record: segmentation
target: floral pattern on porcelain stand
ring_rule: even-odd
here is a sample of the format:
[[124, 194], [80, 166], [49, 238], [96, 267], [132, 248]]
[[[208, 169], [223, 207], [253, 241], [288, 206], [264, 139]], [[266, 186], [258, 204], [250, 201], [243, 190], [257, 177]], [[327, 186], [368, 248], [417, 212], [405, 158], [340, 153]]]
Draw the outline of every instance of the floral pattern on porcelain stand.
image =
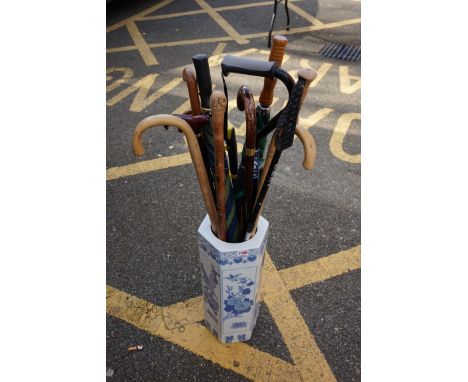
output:
[[200, 257], [200, 265], [203, 290], [205, 325], [222, 343], [229, 343], [250, 340], [258, 316], [260, 278], [266, 246], [268, 233], [268, 222], [260, 217], [256, 236], [247, 242], [239, 243], [227, 243], [221, 241], [212, 234], [209, 218], [205, 217], [198, 231], [198, 242]]

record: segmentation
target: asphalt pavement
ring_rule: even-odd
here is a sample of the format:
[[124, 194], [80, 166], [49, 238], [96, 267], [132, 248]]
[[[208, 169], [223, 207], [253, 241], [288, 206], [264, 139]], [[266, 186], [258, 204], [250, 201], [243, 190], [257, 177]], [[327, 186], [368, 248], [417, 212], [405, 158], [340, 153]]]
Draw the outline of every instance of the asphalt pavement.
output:
[[[192, 164], [186, 160], [188, 151], [182, 135], [175, 129], [154, 128], [146, 133], [143, 140], [147, 152], [141, 157], [134, 157], [131, 146], [132, 133], [139, 120], [153, 114], [168, 114], [187, 107], [187, 89], [181, 78], [182, 68], [192, 65], [191, 57], [198, 52], [214, 56], [210, 63], [213, 83], [217, 89], [222, 89], [219, 61], [222, 53], [230, 53], [263, 60], [268, 60], [267, 36], [273, 5], [273, 1], [221, 0], [130, 1], [116, 0], [107, 5], [107, 275], [108, 294], [107, 315], [107, 356], [106, 373], [108, 381], [182, 381], [323, 380], [360, 381], [360, 63], [323, 57], [317, 52], [330, 41], [360, 45], [360, 2], [347, 0], [316, 1], [290, 1], [291, 30], [285, 33], [286, 20], [283, 3], [279, 5], [275, 28], [289, 39], [283, 67], [293, 75], [300, 67], [313, 67], [319, 75], [302, 108], [300, 124], [309, 130], [317, 143], [316, 167], [311, 172], [302, 168], [303, 149], [299, 141], [284, 153], [274, 175], [263, 214], [271, 225], [267, 249], [275, 268], [270, 277], [285, 281], [281, 298], [288, 299], [283, 312], [267, 298], [263, 303], [252, 339], [243, 347], [229, 344], [227, 353], [209, 351], [214, 346], [198, 315], [191, 314], [192, 304], [197, 312], [201, 291], [196, 232], [206, 213]], [[260, 78], [229, 76], [227, 80], [230, 100], [234, 99], [238, 87], [245, 84], [258, 96], [264, 82]], [[286, 98], [286, 90], [277, 85], [273, 113], [279, 110]], [[233, 107], [228, 120], [238, 128], [243, 123], [243, 113]], [[242, 355], [250, 351], [252, 362], [248, 367], [242, 364]], [[165, 330], [155, 324], [161, 312]], [[133, 345], [143, 345], [142, 350], [128, 351]], [[164, 311], [174, 314], [168, 321], [164, 318]], [[244, 143], [241, 130], [237, 141]]]

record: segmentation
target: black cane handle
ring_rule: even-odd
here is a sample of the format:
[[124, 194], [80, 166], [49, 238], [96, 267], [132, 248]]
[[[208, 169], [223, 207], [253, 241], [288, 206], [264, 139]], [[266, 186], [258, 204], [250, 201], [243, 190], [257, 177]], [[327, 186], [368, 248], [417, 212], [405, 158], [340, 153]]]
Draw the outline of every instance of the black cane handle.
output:
[[210, 109], [210, 97], [212, 93], [212, 84], [210, 70], [208, 62], [208, 56], [205, 54], [195, 54], [192, 58], [196, 73], [197, 82], [199, 90], [201, 102], [202, 107], [206, 109]]

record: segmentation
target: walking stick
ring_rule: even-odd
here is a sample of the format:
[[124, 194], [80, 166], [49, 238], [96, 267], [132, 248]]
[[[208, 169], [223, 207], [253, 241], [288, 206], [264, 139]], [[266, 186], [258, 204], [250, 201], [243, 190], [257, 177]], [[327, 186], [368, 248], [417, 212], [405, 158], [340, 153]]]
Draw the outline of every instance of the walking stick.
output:
[[218, 238], [223, 241], [226, 241], [226, 231], [225, 198], [225, 177], [224, 154], [224, 115], [227, 105], [227, 101], [223, 93], [218, 91], [212, 93], [210, 101], [210, 106], [212, 113], [212, 124], [214, 140], [215, 166], [216, 188], [216, 201], [218, 228]]
[[247, 240], [254, 234], [263, 205], [264, 199], [270, 185], [273, 173], [280, 158], [282, 151], [292, 146], [294, 134], [300, 109], [306, 95], [311, 82], [316, 78], [317, 74], [313, 69], [302, 69], [298, 71], [299, 79], [293, 89], [286, 108], [286, 113], [283, 113], [279, 119], [277, 128], [272, 138], [264, 168], [254, 208], [249, 218], [245, 240]]
[[[273, 101], [274, 90], [276, 85], [277, 79], [273, 78], [265, 78], [262, 90], [259, 99], [259, 105], [257, 105], [257, 132], [259, 132], [265, 124], [267, 124], [270, 119], [270, 108]], [[286, 37], [279, 35], [273, 37], [273, 44], [271, 48], [268, 61], [276, 63], [279, 68], [282, 64], [285, 51], [288, 41]], [[254, 193], [257, 194], [258, 183], [262, 169], [264, 152], [267, 142], [267, 137], [265, 136], [257, 141], [257, 145], [256, 166], [257, 170], [254, 179]]]
[[252, 92], [248, 86], [241, 86], [238, 91], [237, 96], [237, 106], [240, 111], [245, 111], [246, 125], [246, 137], [243, 151], [245, 160], [245, 168], [243, 178], [244, 198], [240, 200], [240, 216], [241, 232], [243, 232], [245, 222], [250, 213], [250, 209], [252, 204], [254, 170], [254, 163], [256, 148], [256, 113], [255, 104]]
[[198, 115], [202, 114], [198, 92], [198, 88], [195, 74], [190, 67], [184, 67], [182, 74], [183, 79], [187, 84], [188, 90], [190, 103], [192, 112], [192, 115]]
[[[192, 115], [194, 117], [201, 116], [205, 117], [204, 119], [205, 123], [202, 122], [193, 124], [189, 121], [187, 121], [193, 128], [199, 144], [204, 163], [208, 176], [213, 196], [215, 195], [213, 177], [210, 167], [206, 144], [205, 138], [203, 133], [203, 129], [209, 122], [209, 115], [202, 115], [202, 110], [198, 93], [197, 79], [194, 72], [189, 66], [183, 69], [182, 75], [183, 79], [187, 84]], [[181, 115], [177, 115], [186, 120], [188, 120]]]
[[140, 121], [135, 129], [133, 136], [132, 143], [134, 154], [138, 156], [143, 156], [145, 151], [142, 142], [142, 134], [148, 129], [157, 126], [174, 126], [181, 130], [185, 135], [194, 167], [207, 211], [210, 219], [213, 231], [216, 233], [218, 232], [218, 225], [215, 205], [210, 187], [207, 173], [205, 168], [197, 139], [189, 124], [179, 117], [171, 115], [162, 114], [150, 116]]

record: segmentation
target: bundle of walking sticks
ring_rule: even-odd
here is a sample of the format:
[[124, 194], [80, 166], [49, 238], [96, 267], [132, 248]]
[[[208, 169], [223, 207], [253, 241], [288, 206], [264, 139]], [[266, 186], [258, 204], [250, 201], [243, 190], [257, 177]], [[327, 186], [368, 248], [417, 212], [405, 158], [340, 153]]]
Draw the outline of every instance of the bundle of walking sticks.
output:
[[[224, 92], [212, 91], [211, 75], [207, 56], [199, 53], [193, 57], [195, 72], [189, 67], [184, 68], [182, 75], [187, 85], [191, 108], [182, 114], [168, 115], [164, 114], [150, 116], [138, 123], [133, 136], [133, 150], [136, 156], [144, 155], [144, 150], [141, 139], [144, 131], [155, 126], [175, 126], [185, 135], [204, 201], [211, 223], [213, 231], [220, 240], [234, 243], [248, 240], [255, 235], [257, 225], [275, 168], [283, 151], [292, 146], [295, 134], [301, 139], [304, 150], [303, 168], [309, 169], [313, 167], [316, 153], [314, 140], [308, 131], [296, 126], [301, 106], [311, 83], [316, 77], [316, 72], [311, 69], [299, 69], [297, 83], [281, 66], [287, 42], [284, 36], [275, 36], [268, 62], [226, 55], [221, 64], [223, 79], [231, 73], [264, 78], [264, 85], [256, 106], [251, 89], [247, 86], [241, 86], [237, 93], [237, 108], [245, 112], [246, 130], [245, 140], [239, 165], [235, 128], [228, 128], [227, 117], [227, 89], [225, 81]], [[286, 106], [274, 116], [269, 115], [277, 79], [287, 87], [289, 97]], [[266, 157], [265, 152], [268, 136], [272, 134]]]

